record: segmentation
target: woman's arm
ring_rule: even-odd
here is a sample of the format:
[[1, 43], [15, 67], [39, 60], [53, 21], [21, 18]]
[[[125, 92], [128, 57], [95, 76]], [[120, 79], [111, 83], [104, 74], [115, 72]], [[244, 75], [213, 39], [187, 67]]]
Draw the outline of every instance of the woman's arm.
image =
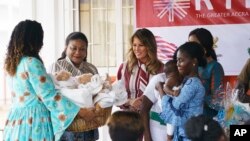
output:
[[173, 87], [175, 87], [177, 83], [177, 82], [176, 78], [172, 77], [171, 77], [169, 78], [168, 78], [163, 86], [163, 91], [164, 89], [165, 94], [172, 96], [178, 96], [180, 92], [179, 88], [178, 90], [173, 90]]
[[172, 105], [173, 103], [174, 108], [178, 109], [176, 110], [181, 110], [183, 105], [184, 106], [186, 106], [184, 105], [190, 101], [190, 100], [194, 98], [194, 96], [198, 94], [203, 94], [204, 96], [205, 92], [204, 87], [202, 87], [202, 85], [199, 79], [197, 78], [189, 78], [184, 84], [182, 88], [178, 97], [174, 97], [173, 100]]
[[149, 82], [149, 83], [146, 88], [142, 97], [142, 101], [141, 112], [140, 112], [143, 118], [144, 126], [145, 127], [144, 138], [145, 141], [152, 141], [152, 139], [150, 130], [150, 123], [149, 125], [150, 119], [150, 112], [151, 108], [157, 101], [158, 100], [156, 95], [155, 94], [155, 88], [156, 84], [160, 81], [164, 81], [165, 80], [161, 80], [164, 75], [162, 74], [157, 74], [156, 76], [152, 77], [152, 78]]
[[163, 85], [164, 87], [164, 82], [160, 82], [156, 83], [155, 89], [159, 92], [161, 99], [163, 95], [165, 95], [164, 89]]
[[[170, 96], [178, 96], [180, 92], [179, 88], [178, 90], [175, 90], [171, 89], [171, 87], [165, 84], [163, 88], [163, 89], [165, 93], [166, 94]], [[162, 96], [161, 95], [161, 97], [162, 97]]]
[[79, 112], [78, 111], [78, 115], [82, 118], [87, 121], [91, 121], [92, 120], [97, 116], [95, 112], [95, 108], [81, 108]]
[[210, 85], [211, 93], [212, 95], [216, 94], [216, 92], [219, 88], [223, 88], [224, 78], [224, 71], [222, 66], [220, 65], [222, 64], [217, 63], [219, 64], [214, 65], [213, 69], [212, 70], [211, 77], [211, 81]]
[[[50, 76], [47, 74], [44, 66], [41, 61], [37, 59], [32, 57], [28, 57], [23, 64], [25, 68], [25, 74], [28, 74], [28, 80], [33, 89], [36, 94], [37, 99], [43, 103], [50, 112], [51, 120], [53, 128], [54, 133], [57, 134], [64, 131], [72, 122], [78, 113], [80, 109], [80, 108], [65, 97], [61, 95], [61, 93], [56, 90], [52, 80]], [[57, 139], [59, 136], [55, 135]]]
[[150, 119], [150, 115], [149, 117], [150, 110], [153, 105], [153, 103], [146, 97], [148, 96], [143, 95], [142, 98], [142, 103], [140, 115], [141, 114], [143, 118], [144, 128], [145, 126], [144, 137], [144, 141], [152, 141], [152, 139], [150, 129], [149, 121]]

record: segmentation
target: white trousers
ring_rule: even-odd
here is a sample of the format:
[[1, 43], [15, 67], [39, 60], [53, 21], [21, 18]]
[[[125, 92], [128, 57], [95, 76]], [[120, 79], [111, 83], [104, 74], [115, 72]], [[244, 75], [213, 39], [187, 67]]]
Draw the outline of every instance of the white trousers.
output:
[[150, 126], [151, 136], [153, 140], [154, 141], [167, 141], [167, 130], [166, 125], [162, 125], [158, 122], [154, 120], [151, 120], [150, 118]]

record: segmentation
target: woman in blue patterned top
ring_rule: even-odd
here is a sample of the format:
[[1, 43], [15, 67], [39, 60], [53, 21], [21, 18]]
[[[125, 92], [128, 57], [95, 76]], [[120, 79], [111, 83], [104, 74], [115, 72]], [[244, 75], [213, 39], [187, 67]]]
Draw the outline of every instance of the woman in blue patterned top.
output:
[[18, 23], [12, 33], [8, 47], [5, 62], [5, 69], [8, 74], [8, 79], [11, 90], [13, 104], [8, 115], [3, 136], [4, 141], [15, 141], [13, 140], [24, 141], [32, 140], [39, 141], [43, 140], [50, 141], [59, 140], [64, 131], [71, 123], [77, 114], [82, 117], [90, 119], [93, 117], [86, 117], [88, 114], [85, 109], [81, 109], [73, 103], [64, 97], [57, 91], [56, 91], [52, 80], [46, 72], [43, 62], [39, 55], [40, 50], [43, 45], [43, 30], [41, 24], [35, 21], [26, 20]]
[[[200, 80], [198, 74], [198, 66], [206, 66], [206, 61], [204, 57], [204, 51], [200, 44], [193, 42], [187, 42], [179, 47], [177, 51], [177, 65], [179, 73], [184, 77], [183, 83], [179, 95], [175, 97], [163, 96], [162, 99], [162, 106], [163, 110], [161, 114], [161, 118], [165, 121], [163, 122], [171, 124], [175, 126], [174, 137], [174, 141], [181, 140], [188, 140], [184, 132], [184, 124], [190, 117], [204, 113], [203, 112], [203, 106], [205, 93], [205, 89]], [[165, 86], [164, 90], [166, 94], [171, 93], [169, 87], [169, 91]]]
[[199, 67], [199, 75], [206, 90], [205, 100], [204, 109], [204, 114], [207, 116], [212, 117], [216, 116], [221, 107], [212, 102], [212, 99], [216, 97], [218, 93], [220, 88], [223, 88], [224, 71], [222, 65], [217, 61], [217, 57], [214, 48], [213, 49], [214, 43], [213, 37], [211, 33], [211, 32], [204, 28], [196, 28], [189, 33], [189, 37], [188, 39], [189, 41], [193, 41], [198, 43], [201, 44], [205, 51], [205, 55], [206, 57], [207, 63], [206, 67]]

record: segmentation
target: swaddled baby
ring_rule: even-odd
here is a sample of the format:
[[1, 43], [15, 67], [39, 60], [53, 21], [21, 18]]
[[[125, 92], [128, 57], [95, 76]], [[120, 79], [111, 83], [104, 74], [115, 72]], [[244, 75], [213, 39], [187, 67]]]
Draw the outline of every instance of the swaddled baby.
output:
[[[107, 75], [103, 77], [102, 77], [98, 74], [94, 75], [90, 73], [86, 73], [78, 76], [72, 77], [71, 73], [63, 70], [62, 71], [56, 72], [54, 76], [51, 77], [53, 77], [58, 89], [60, 89], [61, 93], [73, 101], [78, 105], [82, 107], [93, 107], [95, 103], [97, 103], [102, 102], [101, 107], [112, 106], [115, 99], [115, 97], [110, 95], [110, 94], [112, 87], [110, 77]], [[93, 100], [96, 95], [98, 95], [97, 99]]]

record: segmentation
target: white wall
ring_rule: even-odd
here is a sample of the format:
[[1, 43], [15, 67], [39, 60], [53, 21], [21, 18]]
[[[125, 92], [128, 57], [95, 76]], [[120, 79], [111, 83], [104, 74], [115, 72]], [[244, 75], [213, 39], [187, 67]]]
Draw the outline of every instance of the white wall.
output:
[[[72, 29], [73, 26], [68, 20], [70, 15], [65, 15], [65, 3], [67, 4], [71, 2], [73, 0], [33, 0], [34, 2], [34, 10], [35, 16], [34, 14], [34, 19], [38, 21], [42, 24], [44, 31], [44, 45], [42, 50], [41, 51], [41, 55], [46, 67], [50, 66], [61, 54], [64, 48], [65, 35], [67, 35], [67, 33], [71, 32], [73, 28]], [[64, 23], [67, 22], [69, 23]]]

